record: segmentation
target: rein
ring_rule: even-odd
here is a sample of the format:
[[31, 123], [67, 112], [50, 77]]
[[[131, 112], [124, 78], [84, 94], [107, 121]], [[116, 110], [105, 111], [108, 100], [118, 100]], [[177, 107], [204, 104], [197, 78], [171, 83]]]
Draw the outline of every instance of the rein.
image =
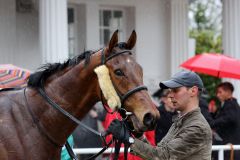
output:
[[[111, 140], [108, 144], [105, 139], [106, 133], [101, 133], [89, 127], [83, 123], [73, 116], [63, 109], [53, 101], [51, 99], [45, 92], [44, 89], [40, 88], [38, 88], [38, 90], [41, 96], [52, 106], [63, 114], [71, 120], [75, 122], [77, 124], [95, 134], [101, 137], [101, 138], [105, 145], [100, 152], [88, 158], [88, 160], [95, 158], [104, 152], [112, 143], [112, 141]], [[27, 108], [34, 122], [42, 135], [54, 145], [57, 147], [61, 148], [64, 146], [59, 144], [55, 141], [55, 140], [46, 133], [39, 124], [39, 119], [36, 118], [31, 110], [27, 100], [26, 93], [26, 87], [24, 90], [24, 96], [27, 106]], [[68, 142], [68, 140], [65, 145], [66, 148], [70, 156], [73, 160], [78, 160], [78, 159], [74, 153]]]
[[[61, 112], [64, 115], [77, 124], [91, 132], [101, 137], [102, 141], [103, 141], [105, 146], [103, 147], [101, 151], [100, 151], [96, 154], [88, 158], [87, 160], [91, 160], [91, 159], [95, 158], [101, 154], [111, 145], [112, 141], [111, 140], [108, 144], [105, 139], [106, 133], [101, 133], [89, 127], [73, 116], [58, 105], [47, 95], [44, 89], [43, 85], [43, 81], [41, 81], [41, 87], [39, 88], [38, 89], [39, 94], [53, 107], [57, 110]], [[74, 153], [68, 142], [67, 140], [65, 145], [68, 152], [72, 159], [77, 160], [79, 160], [78, 159]]]
[[77, 124], [82, 126], [84, 128], [97, 135], [102, 137], [102, 134], [89, 127], [76, 118], [66, 111], [61, 107], [54, 102], [46, 93], [43, 87], [43, 83], [40, 89], [39, 87], [38, 90], [41, 96], [53, 107], [59, 111], [64, 115], [69, 118], [69, 119], [73, 121]]
[[51, 137], [43, 130], [39, 123], [40, 120], [34, 116], [33, 112], [30, 107], [26, 96], [26, 88], [24, 88], [24, 96], [26, 103], [27, 108], [33, 120], [33, 121], [36, 125], [41, 134], [45, 136], [44, 137], [48, 140], [54, 145], [59, 148], [63, 147], [63, 145], [59, 144]]

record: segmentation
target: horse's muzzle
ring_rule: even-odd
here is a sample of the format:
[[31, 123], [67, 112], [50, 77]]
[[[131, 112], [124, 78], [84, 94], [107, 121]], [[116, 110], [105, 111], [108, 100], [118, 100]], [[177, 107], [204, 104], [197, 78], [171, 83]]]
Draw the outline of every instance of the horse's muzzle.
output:
[[155, 128], [156, 124], [156, 120], [155, 116], [151, 113], [146, 113], [144, 116], [143, 123], [148, 129], [149, 130], [153, 130]]

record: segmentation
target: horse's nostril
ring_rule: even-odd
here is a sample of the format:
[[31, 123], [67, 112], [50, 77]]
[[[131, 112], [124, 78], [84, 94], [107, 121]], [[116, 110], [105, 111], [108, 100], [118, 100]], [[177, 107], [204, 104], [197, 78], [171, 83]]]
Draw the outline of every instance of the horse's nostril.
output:
[[145, 114], [143, 122], [146, 127], [149, 127], [147, 128], [151, 130], [152, 129], [154, 129], [155, 125], [155, 120], [154, 116], [150, 113], [146, 113], [148, 114]]

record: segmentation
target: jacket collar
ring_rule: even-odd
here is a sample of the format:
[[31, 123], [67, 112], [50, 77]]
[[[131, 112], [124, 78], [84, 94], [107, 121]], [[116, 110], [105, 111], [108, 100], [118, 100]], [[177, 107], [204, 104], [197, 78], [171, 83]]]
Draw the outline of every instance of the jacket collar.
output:
[[201, 113], [200, 107], [197, 107], [197, 108], [181, 116], [179, 115], [181, 114], [178, 114], [172, 117], [174, 118], [172, 119], [173, 123], [177, 126], [175, 127], [181, 127], [184, 121], [188, 119], [189, 117], [194, 116], [200, 113]]

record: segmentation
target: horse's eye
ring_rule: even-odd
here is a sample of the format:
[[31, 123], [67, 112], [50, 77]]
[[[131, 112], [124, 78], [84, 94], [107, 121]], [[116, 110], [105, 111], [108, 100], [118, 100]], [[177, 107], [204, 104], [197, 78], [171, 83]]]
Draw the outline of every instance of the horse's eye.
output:
[[115, 75], [120, 76], [124, 76], [124, 73], [121, 71], [123, 70], [117, 69], [114, 71]]

